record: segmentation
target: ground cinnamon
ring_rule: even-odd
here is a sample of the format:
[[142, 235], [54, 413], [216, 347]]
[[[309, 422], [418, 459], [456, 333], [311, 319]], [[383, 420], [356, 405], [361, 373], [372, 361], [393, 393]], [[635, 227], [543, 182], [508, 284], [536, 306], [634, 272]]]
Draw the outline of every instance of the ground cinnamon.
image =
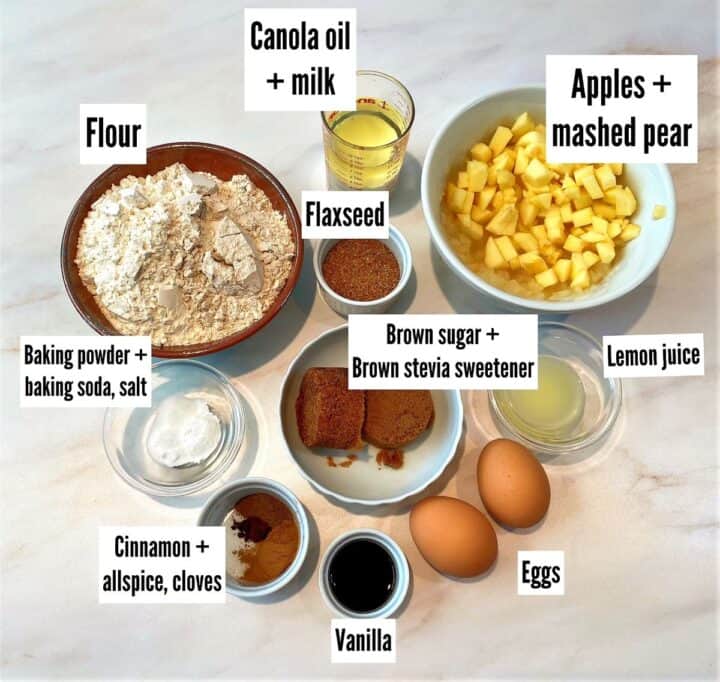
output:
[[292, 513], [285, 503], [275, 496], [265, 493], [255, 493], [242, 498], [235, 504], [230, 521], [231, 532], [240, 540], [239, 546], [231, 551], [242, 567], [242, 576], [233, 576], [244, 584], [263, 584], [275, 579], [285, 572], [296, 556], [299, 544], [299, 532]]

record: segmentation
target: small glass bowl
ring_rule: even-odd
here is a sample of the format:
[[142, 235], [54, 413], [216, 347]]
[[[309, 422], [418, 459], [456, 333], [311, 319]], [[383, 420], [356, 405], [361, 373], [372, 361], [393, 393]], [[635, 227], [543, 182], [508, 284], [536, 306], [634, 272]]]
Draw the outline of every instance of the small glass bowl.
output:
[[[227, 377], [215, 368], [194, 360], [170, 360], [154, 363], [152, 370], [152, 408], [111, 407], [106, 410], [103, 428], [103, 440], [108, 460], [118, 475], [134, 488], [153, 496], [181, 496], [199, 491], [218, 479], [228, 468], [237, 455], [244, 436], [245, 418], [243, 407], [238, 394]], [[178, 467], [163, 466], [152, 458], [147, 449], [147, 436], [160, 406], [164, 401], [179, 396], [204, 399], [221, 423], [221, 437], [213, 453], [202, 462]]]
[[563, 360], [573, 368], [582, 383], [585, 399], [581, 417], [573, 428], [566, 434], [558, 435], [540, 434], [528, 424], [525, 429], [519, 415], [508, 415], [497, 395], [501, 391], [490, 391], [489, 398], [492, 411], [501, 429], [533, 451], [554, 455], [568, 454], [582, 450], [596, 443], [609, 433], [619, 414], [622, 400], [622, 388], [620, 379], [603, 377], [603, 354], [601, 342], [578, 328], [562, 323], [549, 321], [538, 324], [538, 355], [549, 355]]

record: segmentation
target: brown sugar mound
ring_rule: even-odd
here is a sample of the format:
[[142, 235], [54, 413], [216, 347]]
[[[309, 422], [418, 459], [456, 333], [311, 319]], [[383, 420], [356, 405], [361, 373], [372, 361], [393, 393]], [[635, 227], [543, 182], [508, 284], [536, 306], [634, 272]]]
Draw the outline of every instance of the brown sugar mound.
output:
[[325, 368], [315, 367], [307, 370], [302, 380], [299, 394], [296, 403], [296, 418], [301, 439], [307, 447], [323, 447], [347, 450], [359, 449], [363, 447], [362, 428], [365, 416], [365, 391], [348, 389], [348, 375], [347, 368]]
[[425, 390], [367, 390], [366, 416], [362, 437], [377, 447], [395, 449], [405, 445], [414, 440], [430, 426], [434, 415], [434, 408], [430, 391]]

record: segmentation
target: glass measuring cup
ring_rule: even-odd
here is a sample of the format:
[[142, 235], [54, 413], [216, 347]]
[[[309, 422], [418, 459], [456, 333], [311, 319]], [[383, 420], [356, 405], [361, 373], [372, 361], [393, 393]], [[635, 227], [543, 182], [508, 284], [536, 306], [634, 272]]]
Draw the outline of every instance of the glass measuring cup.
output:
[[323, 126], [323, 137], [328, 190], [388, 190], [396, 183], [402, 165], [415, 112], [413, 99], [407, 89], [393, 77], [376, 71], [357, 71], [357, 108], [355, 112], [333, 111], [322, 112]]

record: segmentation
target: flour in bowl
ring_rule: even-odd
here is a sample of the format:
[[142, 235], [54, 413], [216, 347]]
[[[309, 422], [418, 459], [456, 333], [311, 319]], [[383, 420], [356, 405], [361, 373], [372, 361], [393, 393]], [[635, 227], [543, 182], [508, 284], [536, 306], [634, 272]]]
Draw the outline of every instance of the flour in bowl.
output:
[[259, 320], [279, 295], [288, 278], [296, 254], [292, 234], [284, 215], [274, 209], [266, 195], [242, 174], [224, 182], [208, 173], [190, 171], [185, 165], [176, 163], [152, 175], [141, 177], [127, 176], [103, 194], [92, 206], [79, 234], [76, 262], [82, 279], [115, 330], [128, 335], [150, 335], [155, 346], [172, 346], [211, 342], [242, 330]]

